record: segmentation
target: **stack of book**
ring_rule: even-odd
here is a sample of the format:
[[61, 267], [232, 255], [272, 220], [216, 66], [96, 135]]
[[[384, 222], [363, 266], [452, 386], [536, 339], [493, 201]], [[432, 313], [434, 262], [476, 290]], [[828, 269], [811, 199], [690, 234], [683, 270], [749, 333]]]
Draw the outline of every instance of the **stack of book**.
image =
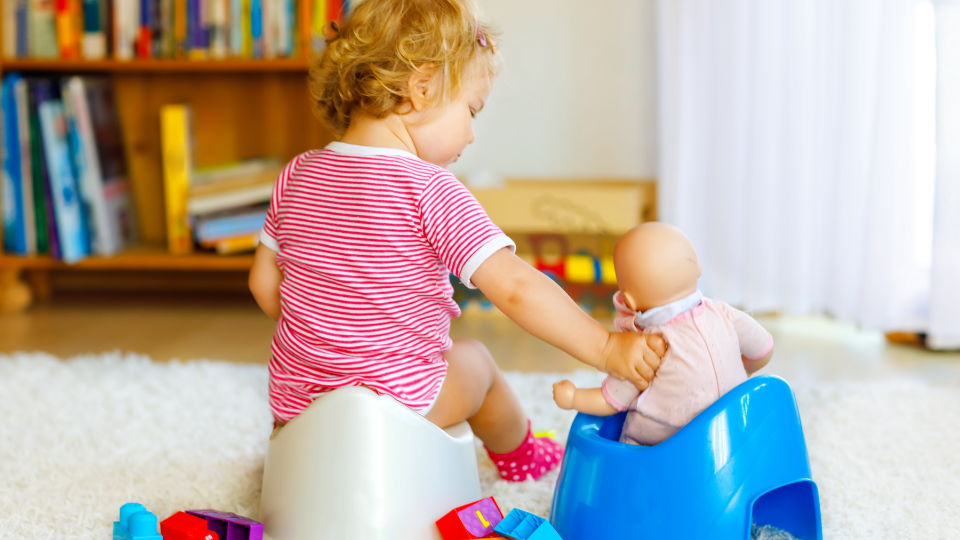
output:
[[169, 251], [174, 254], [191, 253], [196, 246], [222, 254], [250, 252], [256, 248], [260, 231], [264, 224], [275, 183], [285, 166], [280, 159], [267, 158], [250, 160], [207, 169], [194, 170], [190, 156], [191, 141], [190, 122], [190, 109], [185, 105], [166, 105], [161, 110], [161, 128], [168, 245]]
[[98, 78], [72, 77], [61, 80], [38, 78], [24, 78], [17, 74], [9, 74], [2, 81], [2, 183], [0, 194], [2, 200], [3, 248], [8, 254], [24, 255], [47, 254], [70, 263], [78, 261], [91, 254], [112, 255], [134, 239], [136, 219], [133, 213], [120, 127], [112, 86], [109, 80]]
[[324, 28], [332, 21], [341, 22], [349, 7], [349, 0], [2, 0], [3, 54], [5, 58], [51, 58], [100, 60], [110, 57], [118, 60], [171, 58], [196, 59], [306, 57], [322, 49]]

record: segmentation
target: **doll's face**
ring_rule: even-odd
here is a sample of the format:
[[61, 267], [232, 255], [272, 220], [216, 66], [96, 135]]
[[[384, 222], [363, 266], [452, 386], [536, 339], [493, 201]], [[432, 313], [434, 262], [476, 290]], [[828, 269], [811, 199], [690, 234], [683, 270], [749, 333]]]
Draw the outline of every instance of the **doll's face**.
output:
[[618, 284], [625, 304], [633, 311], [642, 312], [683, 298], [696, 291], [701, 269], [695, 250], [689, 240], [679, 229], [663, 223], [649, 222], [630, 230], [619, 239], [614, 252], [614, 261]]

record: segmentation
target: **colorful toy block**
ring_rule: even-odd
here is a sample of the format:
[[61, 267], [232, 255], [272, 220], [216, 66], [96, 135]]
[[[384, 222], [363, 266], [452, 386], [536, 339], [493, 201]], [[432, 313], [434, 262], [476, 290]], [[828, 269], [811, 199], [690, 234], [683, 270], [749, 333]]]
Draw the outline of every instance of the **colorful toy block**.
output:
[[538, 516], [523, 511], [518, 509], [513, 509], [495, 528], [496, 533], [514, 540], [562, 540], [558, 533], [548, 521]]
[[209, 530], [217, 533], [219, 540], [263, 540], [263, 523], [231, 513], [207, 509], [205, 510], [189, 510], [185, 513], [205, 519]]
[[144, 506], [138, 503], [127, 503], [120, 507], [119, 520], [114, 522], [113, 531], [113, 540], [163, 540], [161, 535], [157, 531], [157, 516], [147, 511]]
[[436, 522], [438, 528], [444, 540], [462, 540], [480, 538], [491, 538], [497, 536], [493, 529], [503, 520], [503, 514], [493, 497], [488, 497], [478, 501], [456, 508]]
[[160, 523], [160, 532], [165, 540], [219, 540], [219, 535], [215, 532], [208, 529], [207, 522], [204, 518], [191, 515], [184, 512], [177, 512]]

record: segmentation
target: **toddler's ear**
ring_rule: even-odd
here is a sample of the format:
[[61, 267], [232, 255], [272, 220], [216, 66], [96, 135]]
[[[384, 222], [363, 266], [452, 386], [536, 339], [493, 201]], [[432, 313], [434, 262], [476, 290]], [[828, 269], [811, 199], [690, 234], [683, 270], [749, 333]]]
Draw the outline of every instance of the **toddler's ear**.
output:
[[436, 68], [431, 64], [424, 64], [411, 74], [408, 82], [408, 86], [412, 108], [418, 112], [424, 110], [430, 103], [434, 96], [434, 87]]

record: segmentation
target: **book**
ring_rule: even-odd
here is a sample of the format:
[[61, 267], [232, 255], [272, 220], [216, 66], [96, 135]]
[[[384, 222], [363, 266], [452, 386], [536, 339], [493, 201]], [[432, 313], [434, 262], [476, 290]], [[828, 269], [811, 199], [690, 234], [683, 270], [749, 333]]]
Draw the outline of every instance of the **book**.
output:
[[92, 252], [101, 255], [112, 255], [117, 251], [119, 242], [115, 239], [114, 232], [110, 226], [103, 190], [103, 183], [83, 80], [77, 76], [62, 81], [62, 92], [64, 109], [70, 133], [69, 139], [74, 162], [74, 167], [79, 191], [87, 219], [91, 248]]
[[0, 15], [2, 18], [2, 53], [4, 58], [17, 58], [17, 10], [18, 8], [16, 0], [3, 0]]
[[136, 53], [136, 46], [141, 27], [140, 8], [140, 0], [115, 0], [113, 4], [113, 34], [114, 58], [118, 60], [132, 60]]
[[264, 58], [264, 32], [263, 27], [264, 21], [263, 10], [264, 12], [263, 3], [265, 0], [250, 0], [250, 32], [251, 54], [253, 58]]
[[228, 0], [211, 0], [211, 15], [209, 27], [209, 46], [211, 58], [220, 59], [226, 58], [228, 51], [229, 44], [228, 39]]
[[203, 217], [196, 219], [196, 236], [201, 245], [208, 244], [226, 239], [258, 233], [263, 227], [267, 213], [267, 205], [260, 205]]
[[25, 254], [32, 255], [37, 253], [37, 237], [35, 203], [35, 197], [33, 184], [30, 142], [30, 129], [28, 88], [26, 79], [21, 78], [16, 81], [14, 88], [18, 133], [18, 143], [20, 154], [22, 211], [24, 220]]
[[173, 254], [186, 254], [192, 252], [192, 236], [187, 214], [187, 201], [189, 192], [191, 164], [190, 150], [191, 146], [189, 108], [185, 105], [165, 105], [160, 110], [161, 140], [168, 249]]
[[66, 123], [62, 103], [56, 100], [48, 100], [39, 104], [40, 124], [49, 173], [52, 199], [56, 215], [56, 222], [62, 258], [66, 263], [74, 263], [84, 259], [89, 252], [88, 234], [85, 229], [84, 218], [76, 182], [71, 165], [71, 157]]
[[35, 167], [41, 174], [44, 209], [46, 220], [46, 228], [48, 235], [48, 250], [51, 256], [56, 259], [61, 259], [62, 255], [54, 205], [52, 181], [41, 126], [39, 111], [40, 105], [49, 101], [56, 99], [56, 90], [52, 81], [45, 79], [37, 79], [30, 82], [31, 98], [30, 112], [32, 138], [37, 139], [39, 160], [34, 160]]
[[51, 224], [52, 215], [48, 215], [49, 198], [47, 194], [47, 181], [44, 161], [43, 160], [42, 147], [37, 106], [37, 81], [32, 79], [27, 81], [28, 98], [27, 102], [29, 133], [30, 165], [34, 198], [34, 208], [37, 244], [37, 253], [50, 253]]
[[0, 186], [0, 196], [2, 200], [3, 236], [3, 248], [5, 252], [22, 255], [26, 253], [25, 220], [24, 222], [22, 191], [18, 125], [16, 109], [15, 86], [19, 79], [19, 75], [10, 75], [3, 80], [0, 90], [0, 109], [2, 111], [2, 179]]
[[[107, 216], [106, 225], [114, 250], [119, 250], [136, 241], [138, 230], [128, 175], [121, 128], [112, 82], [107, 78], [85, 77], [81, 81], [85, 93], [95, 150], [95, 158], [100, 170], [99, 178]], [[105, 250], [110, 251], [110, 243]]]
[[[15, 0], [16, 4], [16, 50], [15, 57], [22, 58], [29, 56], [29, 30], [30, 26], [29, 17], [29, 6], [30, 0]], [[8, 2], [13, 0], [7, 0]]]
[[213, 247], [219, 255], [227, 255], [255, 251], [259, 243], [259, 233], [232, 238], [217, 241], [210, 245], [203, 247]]
[[101, 3], [107, 0], [83, 0], [83, 34], [81, 44], [81, 54], [84, 59], [93, 60], [100, 60], [106, 58], [107, 45], [103, 13]]
[[142, 59], [148, 59], [153, 57], [153, 28], [154, 24], [153, 20], [155, 0], [138, 0], [140, 5], [139, 14], [139, 25], [136, 40], [136, 57]]
[[53, 0], [30, 0], [29, 9], [29, 35], [28, 42], [29, 56], [36, 58], [57, 58], [59, 54], [55, 21], [57, 16]]
[[76, 32], [77, 26], [76, 20], [79, 14], [74, 12], [77, 3], [73, 0], [56, 0], [55, 5], [56, 14], [55, 19], [57, 43], [59, 48], [59, 57], [62, 59], [77, 59], [80, 55], [80, 35]]
[[283, 166], [278, 166], [274, 168], [268, 168], [253, 174], [238, 176], [228, 180], [198, 185], [191, 188], [187, 209], [191, 215], [200, 216], [231, 209], [270, 201], [275, 183], [282, 172]]
[[165, 58], [171, 58], [175, 57], [177, 49], [175, 29], [175, 19], [174, 0], [159, 0], [160, 9], [159, 46], [158, 56]]

